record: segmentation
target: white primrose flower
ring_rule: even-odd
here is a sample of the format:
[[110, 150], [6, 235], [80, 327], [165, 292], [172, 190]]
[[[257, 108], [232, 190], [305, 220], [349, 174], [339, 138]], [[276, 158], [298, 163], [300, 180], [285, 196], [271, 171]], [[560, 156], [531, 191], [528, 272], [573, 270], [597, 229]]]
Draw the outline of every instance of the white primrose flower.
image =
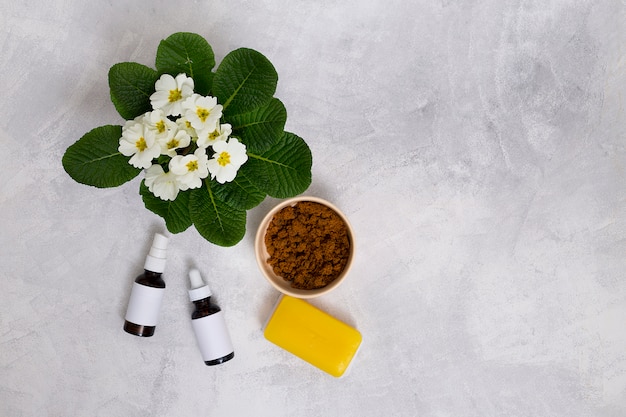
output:
[[146, 170], [145, 183], [151, 193], [163, 200], [170, 201], [175, 200], [178, 194], [180, 189], [177, 176], [171, 172], [165, 172], [161, 166], [157, 164], [154, 164]]
[[212, 179], [214, 178], [221, 184], [232, 181], [235, 177], [239, 168], [249, 159], [246, 153], [246, 146], [238, 141], [236, 138], [231, 138], [228, 142], [224, 141], [220, 141], [213, 144], [213, 149], [215, 153], [212, 159], [208, 161], [208, 168]]
[[197, 132], [196, 131], [191, 124], [191, 122], [184, 116], [182, 116], [177, 119], [176, 120], [176, 124], [178, 125], [178, 129], [186, 131], [191, 138], [197, 138], [198, 136]]
[[129, 128], [134, 126], [135, 124], [139, 123], [143, 124], [144, 119], [145, 117], [149, 112], [141, 115], [131, 120], [126, 120], [124, 125], [122, 127], [122, 131], [124, 131]]
[[155, 137], [154, 131], [151, 130], [142, 123], [132, 121], [126, 124], [122, 130], [122, 136], [119, 140], [119, 152], [126, 156], [132, 156], [128, 162], [137, 168], [149, 168], [152, 164], [152, 160], [160, 155], [161, 148]]
[[230, 124], [220, 124], [218, 123], [217, 127], [213, 130], [206, 129], [198, 133], [197, 145], [202, 148], [206, 148], [210, 146], [219, 141], [227, 141], [229, 136], [232, 132], [232, 128]]
[[177, 155], [176, 150], [178, 149], [187, 147], [191, 142], [191, 138], [188, 133], [184, 130], [177, 130], [174, 136], [158, 140], [161, 147], [161, 154], [166, 155], [173, 157]]
[[207, 129], [214, 131], [222, 115], [223, 106], [218, 104], [216, 98], [211, 96], [202, 96], [198, 94], [193, 94], [183, 102], [182, 107], [184, 111], [184, 115], [189, 121], [194, 129], [198, 132]]
[[183, 190], [198, 188], [202, 186], [202, 179], [207, 177], [209, 173], [207, 165], [208, 161], [208, 157], [205, 150], [199, 147], [194, 153], [186, 156], [178, 155], [173, 157], [169, 163], [169, 171], [176, 174], [180, 189]]
[[155, 136], [158, 141], [166, 140], [174, 136], [178, 129], [178, 125], [167, 117], [162, 109], [158, 109], [151, 112], [146, 112], [140, 120], [150, 129], [155, 131]]
[[192, 78], [188, 77], [184, 73], [180, 73], [175, 78], [168, 74], [163, 74], [155, 84], [155, 92], [150, 97], [150, 101], [153, 109], [162, 109], [167, 116], [179, 116], [182, 112], [182, 102], [193, 94], [194, 82]]

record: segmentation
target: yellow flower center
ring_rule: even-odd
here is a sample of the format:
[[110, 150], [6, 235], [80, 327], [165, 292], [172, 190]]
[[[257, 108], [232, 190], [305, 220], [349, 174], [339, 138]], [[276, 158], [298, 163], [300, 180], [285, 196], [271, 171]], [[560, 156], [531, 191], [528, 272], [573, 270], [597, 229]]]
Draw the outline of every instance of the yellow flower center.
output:
[[229, 153], [224, 151], [223, 153], [222, 151], [217, 159], [217, 162], [223, 167], [229, 164], [230, 162], [230, 155]]
[[179, 145], [179, 141], [176, 139], [171, 139], [166, 145], [168, 149], [174, 149], [178, 147]]
[[202, 108], [197, 108], [197, 112], [196, 110], [197, 115], [202, 122], [203, 123], [204, 123], [210, 114], [210, 112], [208, 109]]
[[192, 127], [191, 122], [187, 120], [185, 122], [187, 129], [191, 129]]
[[141, 152], [145, 151], [147, 148], [148, 147], [144, 137], [140, 137], [135, 143], [136, 148]]
[[219, 138], [219, 132], [216, 130], [209, 134], [209, 140], [214, 141], [218, 136]]
[[192, 160], [186, 164], [187, 169], [191, 172], [197, 170], [198, 168], [198, 161], [196, 160]]
[[165, 120], [161, 120], [155, 124], [156, 128], [159, 133], [164, 133], [166, 129], [166, 125], [164, 121]]
[[182, 99], [182, 94], [180, 90], [170, 90], [169, 92], [169, 96], [168, 98], [169, 102], [175, 102]]

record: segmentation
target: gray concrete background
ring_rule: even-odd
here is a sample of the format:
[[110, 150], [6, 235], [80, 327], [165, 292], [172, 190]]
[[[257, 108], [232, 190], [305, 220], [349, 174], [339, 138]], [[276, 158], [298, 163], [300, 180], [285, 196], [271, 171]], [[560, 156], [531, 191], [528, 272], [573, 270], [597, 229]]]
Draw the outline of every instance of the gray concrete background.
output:
[[[0, 4], [0, 141], [3, 157], [0, 186], [0, 416], [462, 416], [623, 417], [626, 413], [626, 112], [626, 6], [623, 1], [398, 1], [176, 1], [96, 2], [55, 0]], [[121, 331], [132, 280], [140, 272], [153, 232], [164, 229], [160, 219], [145, 209], [138, 194], [139, 179], [118, 188], [101, 190], [77, 184], [62, 170], [61, 158], [66, 148], [94, 126], [122, 123], [109, 99], [107, 71], [116, 62], [133, 61], [152, 66], [159, 41], [177, 31], [199, 32], [213, 47], [218, 62], [234, 48], [250, 47], [268, 56], [280, 75], [277, 94], [288, 109], [287, 129], [305, 138], [313, 153], [313, 182], [307, 193], [331, 200], [349, 216], [357, 235], [358, 255], [350, 276], [338, 290], [312, 303], [360, 329], [365, 341], [349, 375], [336, 380], [270, 344], [262, 337], [262, 326], [277, 294], [263, 279], [254, 260], [253, 241], [256, 225], [277, 200], [267, 200], [249, 213], [247, 237], [234, 248], [215, 248], [192, 230], [172, 237], [166, 279], [168, 287], [156, 335], [150, 339], [133, 338]], [[186, 273], [190, 265], [196, 265], [208, 280], [226, 315], [237, 353], [234, 360], [220, 367], [204, 367], [189, 324]]]

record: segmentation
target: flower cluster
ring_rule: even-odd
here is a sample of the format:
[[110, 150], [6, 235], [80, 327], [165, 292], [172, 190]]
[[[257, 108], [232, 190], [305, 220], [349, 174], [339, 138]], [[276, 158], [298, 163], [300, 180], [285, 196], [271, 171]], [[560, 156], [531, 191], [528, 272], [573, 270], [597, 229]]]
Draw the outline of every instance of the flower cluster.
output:
[[194, 93], [194, 80], [182, 73], [175, 77], [164, 73], [155, 84], [155, 92], [149, 97], [153, 110], [125, 123], [119, 143], [119, 152], [130, 158], [129, 163], [135, 167], [145, 169], [145, 184], [154, 195], [164, 200], [174, 200], [180, 191], [202, 187], [202, 180], [210, 176], [221, 184], [232, 181], [235, 177], [239, 168], [247, 161], [246, 147], [235, 138], [230, 136], [233, 126], [221, 122], [223, 108], [214, 97], [201, 95]]

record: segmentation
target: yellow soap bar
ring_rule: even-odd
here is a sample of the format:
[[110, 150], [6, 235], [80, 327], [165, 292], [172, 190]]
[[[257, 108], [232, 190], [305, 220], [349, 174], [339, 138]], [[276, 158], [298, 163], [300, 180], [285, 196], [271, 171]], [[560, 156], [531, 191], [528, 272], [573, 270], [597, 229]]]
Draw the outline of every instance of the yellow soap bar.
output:
[[362, 341], [362, 337], [359, 331], [319, 309], [304, 300], [284, 295], [279, 301], [265, 327], [264, 334], [266, 339], [322, 370], [336, 377], [343, 375], [356, 353]]

